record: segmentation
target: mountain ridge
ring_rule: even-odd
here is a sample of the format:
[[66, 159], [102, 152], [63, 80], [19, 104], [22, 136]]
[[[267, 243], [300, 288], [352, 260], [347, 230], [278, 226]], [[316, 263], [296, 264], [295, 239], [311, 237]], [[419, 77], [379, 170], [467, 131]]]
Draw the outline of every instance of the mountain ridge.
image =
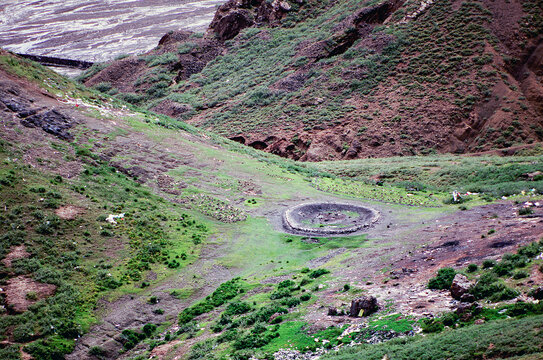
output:
[[219, 8], [205, 36], [180, 32], [165, 34], [158, 48], [143, 56], [124, 59], [97, 73], [93, 71], [84, 76], [85, 84], [114, 93], [119, 89], [121, 98], [213, 131], [247, 145], [296, 160], [309, 161], [438, 153], [473, 153], [537, 142], [543, 140], [541, 65], [543, 61], [543, 42], [540, 11], [543, 7], [540, 1], [483, 1], [473, 2], [365, 1], [291, 2], [230, 1]]

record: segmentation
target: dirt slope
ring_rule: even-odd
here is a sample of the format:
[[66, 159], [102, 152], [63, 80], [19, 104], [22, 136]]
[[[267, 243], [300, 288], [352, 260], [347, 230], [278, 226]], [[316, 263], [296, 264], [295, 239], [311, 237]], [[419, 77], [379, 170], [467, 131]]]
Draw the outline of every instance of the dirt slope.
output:
[[542, 32], [541, 19], [543, 5], [537, 0], [515, 1], [441, 2], [423, 1], [378, 1], [337, 0], [320, 2], [274, 1], [231, 1], [219, 8], [211, 25], [204, 37], [176, 32], [164, 36], [158, 48], [143, 56], [116, 61], [103, 71], [89, 73], [85, 83], [111, 93], [130, 101], [219, 133], [241, 143], [289, 158], [311, 161], [435, 153], [471, 153], [540, 142], [543, 138]]

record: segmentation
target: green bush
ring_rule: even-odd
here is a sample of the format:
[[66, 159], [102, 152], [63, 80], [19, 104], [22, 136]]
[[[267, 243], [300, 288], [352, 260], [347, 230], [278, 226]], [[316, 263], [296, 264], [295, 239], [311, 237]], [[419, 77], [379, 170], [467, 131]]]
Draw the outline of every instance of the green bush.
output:
[[284, 280], [278, 284], [278, 289], [289, 288], [294, 286], [295, 284], [295, 282], [291, 280]]
[[490, 260], [490, 259], [488, 260], [484, 260], [482, 264], [483, 269], [486, 269], [494, 267], [497, 263], [495, 260]]
[[543, 250], [543, 244], [540, 242], [533, 242], [525, 246], [520, 247], [517, 252], [520, 255], [524, 256], [528, 258], [533, 258], [539, 255]]
[[442, 322], [437, 319], [424, 319], [421, 323], [421, 327], [423, 332], [426, 333], [435, 333], [440, 332], [444, 329], [444, 325]]
[[289, 297], [287, 298], [286, 298], [281, 301], [281, 305], [287, 306], [289, 308], [295, 307], [299, 305], [301, 301], [300, 299], [293, 297]]
[[64, 356], [72, 352], [74, 348], [74, 341], [65, 340], [58, 336], [53, 336], [47, 339], [41, 339], [33, 342], [25, 346], [24, 349], [27, 353], [31, 354], [35, 359], [46, 360], [57, 360], [64, 359]]
[[251, 306], [247, 303], [242, 301], [236, 301], [231, 303], [227, 306], [227, 307], [224, 313], [225, 317], [226, 316], [238, 315], [246, 313], [250, 310], [251, 310]]
[[450, 289], [453, 280], [456, 274], [455, 270], [451, 268], [443, 268], [438, 270], [437, 276], [429, 280], [428, 285], [428, 289]]
[[287, 297], [290, 297], [291, 291], [288, 289], [283, 288], [274, 292], [270, 295], [270, 299], [273, 300], [279, 299]]
[[165, 65], [173, 63], [179, 60], [175, 53], [163, 53], [165, 54], [157, 55], [151, 55], [144, 58], [150, 68], [158, 65]]
[[131, 349], [137, 345], [141, 340], [145, 339], [145, 334], [137, 332], [133, 330], [129, 329], [126, 329], [122, 331], [121, 336], [121, 341], [123, 344], [124, 349], [128, 350]]
[[98, 346], [93, 346], [89, 348], [88, 354], [91, 356], [102, 357], [106, 355], [107, 354], [105, 350], [102, 348]]
[[476, 264], [469, 264], [467, 268], [467, 271], [470, 273], [474, 272], [478, 270], [478, 265]]
[[183, 310], [178, 317], [179, 324], [185, 324], [191, 321], [194, 317], [208, 312], [222, 305], [227, 301], [235, 297], [241, 289], [239, 283], [239, 278], [235, 278], [222, 284], [209, 296], [203, 301]]
[[147, 324], [143, 326], [142, 330], [143, 334], [144, 334], [148, 337], [149, 337], [154, 334], [154, 333], [157, 329], [157, 326], [154, 324]]
[[518, 215], [520, 216], [524, 215], [528, 215], [533, 214], [534, 211], [533, 210], [531, 207], [523, 207], [518, 210]]
[[309, 277], [314, 279], [326, 274], [330, 273], [330, 271], [326, 269], [318, 269], [311, 271], [308, 275]]
[[489, 297], [489, 300], [493, 302], [497, 302], [501, 301], [510, 300], [515, 298], [519, 296], [520, 294], [519, 292], [515, 290], [504, 286], [504, 288], [499, 291], [494, 293], [493, 295]]
[[513, 278], [518, 280], [519, 279], [527, 278], [529, 275], [530, 274], [525, 271], [518, 271], [513, 274]]
[[300, 298], [301, 301], [306, 301], [310, 300], [311, 296], [310, 294], [303, 294]]

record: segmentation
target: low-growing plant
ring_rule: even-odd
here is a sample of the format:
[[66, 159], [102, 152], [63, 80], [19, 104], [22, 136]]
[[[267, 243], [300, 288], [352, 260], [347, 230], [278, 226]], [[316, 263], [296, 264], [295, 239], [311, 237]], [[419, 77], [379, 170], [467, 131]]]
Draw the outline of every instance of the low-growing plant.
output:
[[450, 289], [453, 280], [456, 274], [455, 270], [451, 268], [443, 268], [438, 270], [437, 276], [429, 280], [428, 285], [428, 289]]

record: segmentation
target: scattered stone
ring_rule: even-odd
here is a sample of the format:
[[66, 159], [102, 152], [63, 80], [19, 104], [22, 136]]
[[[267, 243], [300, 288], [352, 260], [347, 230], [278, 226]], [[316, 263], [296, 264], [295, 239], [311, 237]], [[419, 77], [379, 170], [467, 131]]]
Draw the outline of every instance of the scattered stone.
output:
[[472, 282], [468, 280], [466, 276], [461, 274], [456, 274], [454, 278], [450, 289], [451, 295], [453, 298], [459, 300], [465, 294], [466, 294], [473, 285], [473, 283]]
[[372, 296], [366, 296], [359, 298], [352, 301], [350, 309], [349, 316], [353, 317], [357, 317], [368, 316], [375, 312], [379, 309], [379, 306], [376, 298]]

